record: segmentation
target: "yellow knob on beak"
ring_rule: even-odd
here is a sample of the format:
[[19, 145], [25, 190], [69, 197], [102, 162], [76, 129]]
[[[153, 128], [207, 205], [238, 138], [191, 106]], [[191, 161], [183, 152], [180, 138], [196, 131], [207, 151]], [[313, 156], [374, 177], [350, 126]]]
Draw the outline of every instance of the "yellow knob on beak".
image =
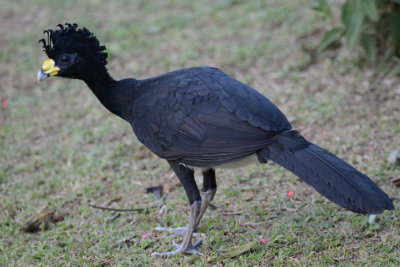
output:
[[57, 75], [60, 70], [60, 68], [56, 66], [54, 60], [50, 59], [44, 61], [42, 66], [37, 75], [37, 81], [39, 82], [51, 76], [53, 76]]

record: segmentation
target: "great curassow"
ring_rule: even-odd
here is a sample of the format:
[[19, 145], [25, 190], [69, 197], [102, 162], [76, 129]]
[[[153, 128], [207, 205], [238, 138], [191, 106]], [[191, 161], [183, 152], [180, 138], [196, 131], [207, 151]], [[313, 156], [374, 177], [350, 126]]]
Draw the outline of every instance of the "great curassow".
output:
[[[85, 28], [80, 28], [75, 24], [58, 25], [58, 29], [45, 31], [48, 40], [42, 39], [43, 48], [49, 59], [45, 60], [37, 76], [38, 81], [54, 76], [83, 80], [107, 109], [128, 122], [139, 140], [156, 155], [167, 160], [180, 181], [187, 195], [191, 208], [191, 214], [189, 223], [185, 230], [183, 242], [173, 252], [157, 253], [157, 255], [169, 255], [177, 253], [198, 254], [196, 247], [199, 243], [192, 245], [192, 235], [209, 204], [215, 195], [217, 187], [214, 169], [230, 163], [245, 160], [255, 155], [260, 163], [266, 163], [269, 159], [294, 173], [328, 199], [341, 206], [354, 212], [375, 214], [394, 209], [392, 202], [384, 192], [366, 176], [333, 154], [308, 141], [292, 128], [285, 116], [272, 102], [252, 88], [236, 80], [218, 69], [210, 67], [198, 67], [182, 69], [149, 79], [139, 80], [132, 78], [115, 81], [106, 70], [107, 54], [95, 36]], [[201, 167], [203, 174], [203, 187], [200, 194], [194, 178], [194, 167]]]

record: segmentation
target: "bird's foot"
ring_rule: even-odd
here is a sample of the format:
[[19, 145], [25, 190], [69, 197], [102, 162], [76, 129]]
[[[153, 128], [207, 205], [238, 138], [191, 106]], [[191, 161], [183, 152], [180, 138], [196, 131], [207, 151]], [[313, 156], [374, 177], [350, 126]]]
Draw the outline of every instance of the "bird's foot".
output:
[[173, 255], [178, 253], [187, 254], [191, 254], [200, 255], [200, 252], [195, 249], [202, 243], [201, 239], [194, 244], [192, 244], [192, 238], [194, 230], [196, 226], [195, 224], [198, 220], [200, 213], [201, 200], [197, 200], [199, 201], [194, 201], [191, 205], [191, 215], [189, 223], [187, 227], [171, 228], [157, 228], [157, 230], [173, 232], [177, 232], [174, 235], [183, 234], [183, 241], [180, 245], [173, 243], [177, 249], [173, 251], [169, 252], [159, 253], [153, 253], [153, 255], [158, 256], [164, 256]]
[[[185, 232], [187, 231], [187, 227], [182, 227], [170, 228], [160, 227], [156, 227], [155, 230], [160, 231], [166, 231], [173, 234], [163, 237], [164, 238], [169, 238], [177, 236], [184, 236]], [[193, 233], [192, 236], [199, 236], [202, 234], [198, 233]]]
[[[151, 255], [158, 256], [169, 256], [174, 255], [180, 253], [190, 255], [202, 255], [196, 248], [200, 246], [202, 244], [202, 240], [198, 240], [195, 244], [189, 244], [186, 248], [182, 247], [184, 246], [173, 241], [173, 243], [172, 243], [176, 248], [177, 249], [172, 251], [166, 252], [155, 252]], [[183, 228], [185, 227], [181, 227], [179, 228]]]

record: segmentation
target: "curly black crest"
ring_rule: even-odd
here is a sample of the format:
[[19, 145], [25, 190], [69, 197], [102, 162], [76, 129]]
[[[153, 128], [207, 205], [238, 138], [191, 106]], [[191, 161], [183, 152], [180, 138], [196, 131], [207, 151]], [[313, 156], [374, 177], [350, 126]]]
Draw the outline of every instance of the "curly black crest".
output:
[[47, 34], [47, 40], [43, 39], [39, 40], [39, 43], [43, 43], [43, 49], [49, 58], [53, 59], [63, 51], [68, 51], [68, 50], [85, 53], [86, 54], [91, 54], [95, 60], [105, 65], [107, 64], [107, 58], [106, 47], [100, 44], [98, 40], [90, 31], [85, 28], [78, 28], [78, 25], [74, 23], [75, 24], [66, 23], [64, 27], [61, 23], [57, 25], [58, 29], [54, 30], [50, 29], [44, 31], [43, 33]]

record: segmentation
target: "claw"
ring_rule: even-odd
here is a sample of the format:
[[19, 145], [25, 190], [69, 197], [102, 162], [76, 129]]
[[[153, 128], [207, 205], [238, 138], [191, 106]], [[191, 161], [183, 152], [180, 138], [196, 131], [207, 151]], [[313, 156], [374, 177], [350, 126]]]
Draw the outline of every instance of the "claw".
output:
[[172, 243], [175, 248], [176, 246], [176, 250], [171, 251], [167, 252], [155, 252], [151, 254], [154, 256], [169, 256], [181, 253], [183, 254], [192, 255], [196, 255], [200, 256], [203, 254], [195, 248], [199, 247], [202, 243], [202, 240], [198, 240], [198, 241], [189, 247], [185, 250], [182, 250], [182, 245], [177, 243], [173, 241]]
[[195, 248], [201, 244], [201, 240], [192, 245], [192, 238], [194, 230], [196, 225], [195, 224], [198, 220], [200, 214], [201, 200], [196, 200], [191, 205], [191, 215], [189, 223], [187, 227], [171, 228], [156, 228], [156, 230], [163, 231], [174, 232], [178, 232], [174, 235], [183, 234], [184, 238], [183, 237], [183, 242], [179, 245], [174, 242], [174, 246], [178, 248], [175, 251], [160, 253], [154, 253], [151, 255], [160, 256], [167, 256], [177, 254], [176, 253], [201, 255], [201, 253], [195, 249]]

